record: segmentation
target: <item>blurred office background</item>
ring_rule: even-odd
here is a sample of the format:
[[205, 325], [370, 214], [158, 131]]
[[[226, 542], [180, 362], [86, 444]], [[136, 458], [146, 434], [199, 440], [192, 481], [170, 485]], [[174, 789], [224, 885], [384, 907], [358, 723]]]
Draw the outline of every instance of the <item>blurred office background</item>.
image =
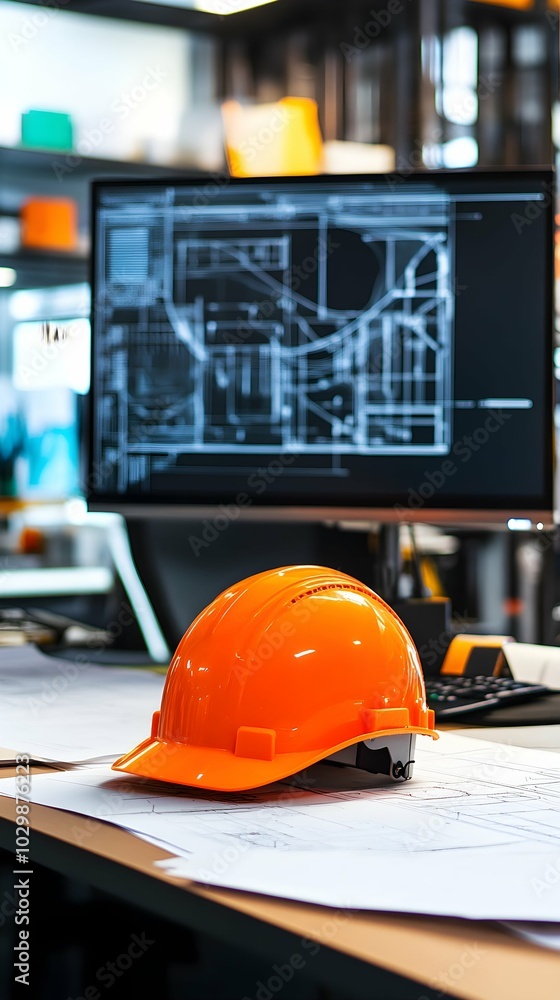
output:
[[[96, 176], [160, 176], [188, 170], [210, 172], [209, 184], [222, 184], [233, 161], [243, 170], [242, 151], [266, 154], [271, 106], [291, 97], [308, 141], [283, 151], [285, 167], [323, 170], [397, 171], [550, 165], [557, 161], [560, 144], [558, 61], [560, 0], [252, 0], [50, 0], [49, 5], [0, 1], [0, 521], [0, 566], [3, 586], [9, 583], [10, 567], [64, 565], [72, 559], [89, 567], [89, 588], [97, 578], [90, 565], [106, 558], [80, 526], [80, 501], [88, 492], [80, 457], [89, 382], [89, 181]], [[152, 916], [128, 911], [77, 883], [64, 883], [41, 870], [42, 901], [36, 912], [43, 946], [36, 978], [42, 985], [41, 997], [76, 996], [94, 979], [100, 956], [117, 953], [123, 927], [153, 931], [159, 945], [116, 993], [225, 998], [251, 993], [269, 971], [162, 924], [154, 929]], [[352, 533], [319, 525], [236, 525], [198, 561], [186, 542], [188, 532], [171, 523], [148, 521], [129, 524], [136, 560], [171, 644], [197, 611], [223, 587], [251, 569], [288, 562], [330, 562], [373, 582], [377, 537], [364, 527]], [[529, 641], [560, 642], [560, 595], [556, 538], [552, 533], [486, 532], [462, 529], [418, 534], [429, 592], [452, 595], [456, 628], [507, 632]], [[91, 594], [36, 597], [34, 601], [106, 626], [120, 605], [100, 586]], [[20, 530], [17, 508], [43, 501], [67, 511], [46, 528]], [[326, 1000], [328, 994], [297, 980], [287, 992], [296, 1000]], [[244, 114], [251, 133], [265, 149], [243, 146]], [[129, 627], [119, 642], [140, 648], [142, 637]], [[0, 888], [9, 899], [12, 861], [2, 872]], [[224, 121], [238, 159], [226, 161]], [[62, 940], [58, 924], [72, 911], [72, 931]], [[3, 934], [4, 969], [10, 969], [11, 937]], [[3, 603], [22, 603], [3, 587]], [[414, 570], [405, 552], [405, 582]], [[182, 960], [165, 965], [167, 953], [182, 955]], [[556, 356], [560, 379], [560, 338]]]
[[[554, 164], [560, 147], [560, 107], [558, 83], [559, 0], [273, 0], [269, 2], [242, 0], [63, 0], [54, 3], [0, 2], [0, 487], [6, 511], [13, 501], [62, 500], [87, 494], [79, 447], [89, 383], [89, 180], [96, 176], [159, 176], [186, 171], [209, 172], [211, 185], [223, 183], [229, 169], [250, 169], [251, 158], [267, 155], [270, 115], [288, 107], [300, 121], [302, 142], [281, 152], [283, 170], [348, 172], [432, 170]], [[530, 537], [466, 533], [433, 545], [434, 588], [451, 586], [460, 612], [525, 637], [556, 640], [554, 576], [555, 538], [539, 545]], [[293, 554], [320, 561], [324, 529], [300, 526], [291, 530]], [[207, 560], [207, 599], [219, 588], [219, 562], [231, 574], [245, 542], [233, 531], [229, 564], [222, 550]], [[167, 528], [157, 542], [172, 561], [176, 536]], [[338, 546], [367, 555], [366, 546], [349, 536]], [[153, 544], [153, 524], [133, 528], [147, 544]], [[243, 138], [243, 128], [259, 141], [251, 147]], [[485, 586], [487, 565], [492, 567], [493, 587]], [[184, 625], [197, 606], [184, 609]]]

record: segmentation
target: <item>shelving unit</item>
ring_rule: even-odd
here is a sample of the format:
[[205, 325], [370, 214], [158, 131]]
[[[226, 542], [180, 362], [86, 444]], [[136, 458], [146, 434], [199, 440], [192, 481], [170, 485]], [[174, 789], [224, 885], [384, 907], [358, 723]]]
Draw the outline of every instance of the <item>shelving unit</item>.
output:
[[56, 183], [61, 184], [53, 168], [53, 164], [66, 171], [63, 176], [64, 183], [73, 179], [88, 180], [95, 176], [110, 176], [121, 177], [129, 175], [161, 176], [172, 175], [191, 169], [185, 165], [170, 166], [140, 161], [122, 161], [114, 159], [82, 156], [75, 151], [68, 150], [33, 149], [22, 147], [10, 147], [0, 146], [0, 177], [5, 183], [12, 172], [17, 172], [17, 177], [45, 178], [51, 172]]
[[26, 288], [47, 287], [65, 284], [71, 284], [83, 282], [88, 280], [89, 261], [87, 256], [68, 253], [45, 252], [21, 250], [12, 254], [0, 254], [0, 267], [7, 267], [14, 268], [17, 273], [17, 289]]
[[[231, 97], [251, 101], [267, 100], [289, 93], [317, 99], [324, 138], [387, 144], [395, 148], [397, 166], [418, 167], [419, 149], [469, 136], [477, 140], [480, 167], [494, 167], [553, 162], [549, 125], [554, 102], [558, 99], [557, 70], [558, 32], [547, 0], [537, 0], [529, 10], [473, 0], [418, 0], [405, 4], [377, 36], [350, 58], [343, 49], [377, 12], [387, 12], [387, 0], [279, 0], [258, 7], [221, 16], [179, 6], [124, 0], [65, 0], [64, 11], [118, 20], [172, 27], [215, 40], [215, 101]], [[195, 172], [187, 164], [167, 165], [137, 161], [124, 162], [57, 151], [0, 148], [0, 211], [17, 213], [22, 200], [32, 192], [49, 196], [64, 194], [78, 201], [81, 233], [89, 232], [88, 182], [92, 177], [161, 176]], [[435, 73], [422, 63], [420, 40], [442, 39], [455, 28], [469, 26], [477, 32], [480, 63], [479, 117], [472, 125], [446, 119], [437, 107]], [[546, 51], [540, 65], [516, 62], [516, 30], [529, 26], [541, 27]], [[42, 266], [47, 284], [59, 261], [52, 257], [20, 255], [21, 281], [34, 282]], [[85, 272], [81, 258], [65, 259], [78, 281]], [[208, 59], [202, 43], [192, 51], [194, 61]], [[32, 0], [22, 0], [30, 10], [53, 5]]]
[[[80, 230], [87, 233], [89, 229], [89, 183], [95, 177], [163, 177], [184, 174], [202, 176], [201, 171], [187, 166], [168, 166], [137, 161], [127, 161], [79, 156], [76, 152], [0, 147], [0, 213], [17, 216], [21, 202], [30, 195], [61, 196], [73, 198], [78, 204]], [[17, 272], [17, 288], [45, 287], [87, 281], [89, 266], [87, 253], [71, 253], [42, 252], [22, 248], [11, 254], [0, 254], [0, 267], [14, 267]], [[55, 173], [54, 165], [59, 168]]]

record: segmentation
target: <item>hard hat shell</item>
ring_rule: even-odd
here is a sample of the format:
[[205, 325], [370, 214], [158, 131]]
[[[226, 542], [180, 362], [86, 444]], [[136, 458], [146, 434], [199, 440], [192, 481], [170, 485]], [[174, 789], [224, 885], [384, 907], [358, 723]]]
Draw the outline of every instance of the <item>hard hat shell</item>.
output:
[[198, 615], [179, 643], [166, 678], [160, 712], [154, 713], [151, 737], [113, 764], [115, 770], [218, 791], [241, 791], [282, 779], [352, 744], [382, 736], [412, 733], [434, 737], [434, 713], [427, 708], [423, 677], [418, 654], [408, 631], [393, 610], [367, 586], [342, 572], [315, 566], [290, 566], [254, 575], [225, 590]]

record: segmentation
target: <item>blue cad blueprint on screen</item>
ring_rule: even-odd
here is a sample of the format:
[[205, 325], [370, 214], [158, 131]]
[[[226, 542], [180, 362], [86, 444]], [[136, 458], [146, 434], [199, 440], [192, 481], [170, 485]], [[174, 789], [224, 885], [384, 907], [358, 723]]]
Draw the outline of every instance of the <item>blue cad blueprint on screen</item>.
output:
[[326, 185], [254, 186], [226, 186], [212, 197], [194, 198], [179, 187], [146, 188], [130, 197], [107, 198], [98, 218], [98, 340], [97, 383], [102, 406], [98, 407], [99, 435], [109, 455], [127, 453], [122, 476], [136, 482], [173, 462], [173, 456], [218, 453], [231, 456], [294, 451], [300, 456], [445, 455], [451, 447], [453, 331], [454, 201], [440, 191]]

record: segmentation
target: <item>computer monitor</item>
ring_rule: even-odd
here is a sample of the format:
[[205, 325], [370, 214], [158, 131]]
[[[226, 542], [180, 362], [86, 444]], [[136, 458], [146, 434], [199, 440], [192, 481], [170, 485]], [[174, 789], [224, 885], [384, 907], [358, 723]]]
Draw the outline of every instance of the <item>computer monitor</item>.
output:
[[225, 178], [97, 182], [93, 189], [92, 403], [88, 492], [91, 507], [125, 512], [279, 518], [401, 520], [504, 523], [513, 516], [550, 524], [552, 517], [553, 176], [549, 171], [468, 172], [233, 180]]

